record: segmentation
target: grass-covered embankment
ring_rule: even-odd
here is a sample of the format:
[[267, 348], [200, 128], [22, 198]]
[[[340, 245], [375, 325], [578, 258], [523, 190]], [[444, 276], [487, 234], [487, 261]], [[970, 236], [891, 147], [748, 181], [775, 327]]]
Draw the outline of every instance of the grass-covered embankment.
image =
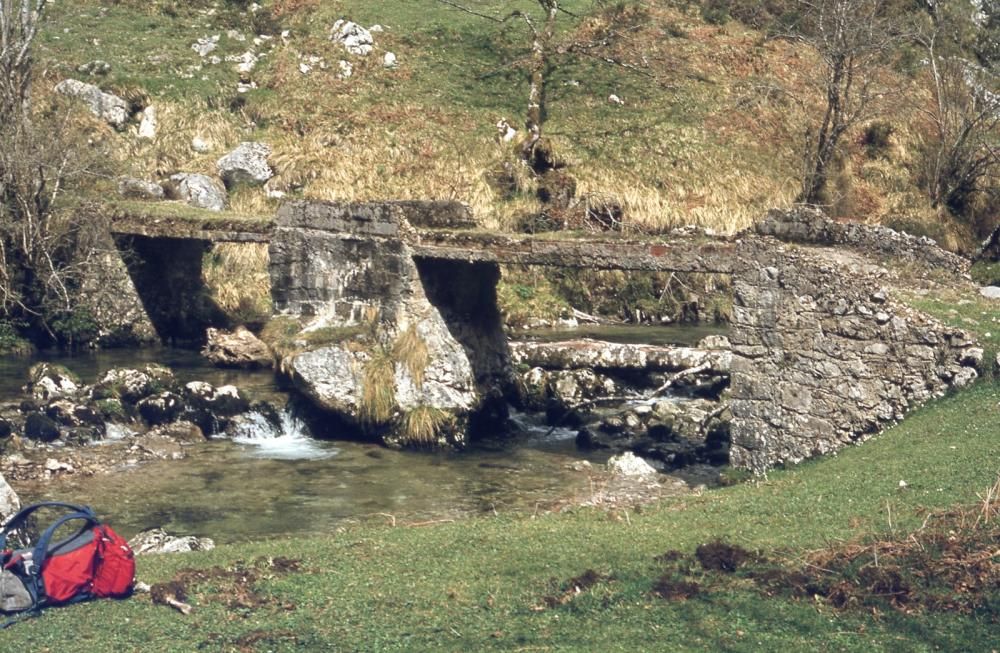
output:
[[[996, 479], [1000, 459], [999, 386], [985, 381], [969, 391], [932, 403], [873, 441], [835, 456], [771, 474], [767, 479], [707, 493], [694, 499], [626, 512], [583, 510], [534, 517], [486, 516], [454, 523], [358, 526], [320, 538], [227, 546], [208, 553], [140, 558], [140, 577], [151, 584], [171, 579], [180, 568], [196, 567], [207, 580], [185, 583], [195, 613], [186, 617], [141, 595], [124, 602], [98, 602], [49, 611], [2, 634], [5, 650], [70, 650], [81, 648], [172, 651], [218, 650], [427, 651], [541, 650], [546, 651], [750, 650], [950, 650], [987, 651], [996, 646], [1000, 600], [996, 587], [969, 613], [946, 612], [915, 603], [901, 610], [877, 595], [866, 605], [838, 609], [822, 598], [794, 598], [779, 589], [769, 596], [744, 576], [691, 571], [701, 589], [691, 599], [666, 601], [652, 591], [670, 564], [656, 557], [672, 549], [691, 554], [697, 545], [721, 538], [793, 567], [808, 551], [876, 539], [905, 541], [910, 531], [958, 528], [934, 512], [958, 504], [981, 504], [981, 495]], [[588, 573], [592, 582], [577, 594], [571, 581]], [[210, 571], [213, 566], [234, 569], [242, 562], [253, 574]], [[982, 564], [998, 566], [997, 553], [986, 547]], [[275, 556], [299, 561], [297, 565], [267, 563]]]

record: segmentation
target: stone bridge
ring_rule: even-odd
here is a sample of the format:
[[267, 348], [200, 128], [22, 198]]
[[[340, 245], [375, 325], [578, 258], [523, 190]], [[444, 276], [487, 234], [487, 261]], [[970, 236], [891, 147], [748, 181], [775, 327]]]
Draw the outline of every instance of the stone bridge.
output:
[[[425, 406], [444, 407], [453, 417], [446, 440], [461, 445], [470, 421], [488, 413], [489, 399], [511, 394], [513, 370], [495, 299], [501, 263], [656, 271], [706, 272], [732, 275], [734, 289], [730, 402], [733, 415], [731, 463], [758, 473], [778, 464], [796, 462], [870, 437], [927, 399], [972, 381], [983, 354], [964, 332], [943, 325], [898, 301], [886, 283], [886, 258], [962, 274], [969, 264], [927, 242], [887, 230], [834, 223], [811, 211], [772, 212], [758, 229], [729, 238], [709, 238], [700, 233], [646, 240], [500, 235], [479, 232], [463, 205], [446, 202], [388, 202], [361, 204], [291, 202], [281, 207], [274, 222], [256, 220], [154, 221], [116, 216], [111, 230], [141, 258], [151, 256], [168, 268], [164, 250], [212, 241], [269, 242], [273, 301], [276, 314], [305, 321], [307, 330], [355, 328], [371, 321], [384, 327], [386, 349], [412, 331], [427, 352], [426, 369], [408, 371], [402, 363], [395, 366], [395, 402], [404, 417]], [[316, 404], [338, 414], [357, 412], [371, 355], [333, 342], [286, 357], [281, 368]], [[180, 256], [180, 265], [193, 266], [193, 255]], [[392, 428], [387, 426], [382, 439], [393, 442]], [[329, 377], [339, 375], [337, 392]]]

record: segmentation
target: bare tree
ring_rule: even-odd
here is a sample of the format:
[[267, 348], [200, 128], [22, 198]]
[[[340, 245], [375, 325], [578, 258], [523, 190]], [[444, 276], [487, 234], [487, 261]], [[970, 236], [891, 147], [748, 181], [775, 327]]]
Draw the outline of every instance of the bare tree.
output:
[[825, 204], [828, 177], [841, 139], [848, 130], [873, 116], [879, 100], [890, 91], [880, 79], [880, 64], [884, 62], [898, 36], [885, 14], [882, 0], [800, 0], [802, 19], [793, 32], [786, 36], [803, 43], [816, 52], [822, 63], [821, 89], [825, 97], [825, 108], [821, 118], [807, 133], [803, 180], [799, 200], [811, 204]]
[[33, 47], [49, 0], [0, 0], [0, 318], [20, 318], [52, 334], [51, 322], [73, 312], [76, 288], [93, 252], [92, 243], [100, 234], [99, 227], [77, 210], [58, 210], [58, 203], [71, 180], [89, 173], [93, 158], [76, 141], [82, 137], [69, 126], [69, 112], [44, 112], [37, 116], [32, 97], [33, 75]]
[[923, 182], [933, 207], [945, 206], [962, 215], [974, 195], [996, 189], [1000, 175], [1000, 78], [981, 54], [978, 61], [964, 55], [963, 43], [955, 36], [965, 32], [966, 12], [955, 15], [947, 11], [940, 1], [928, 0], [926, 7], [931, 26], [916, 32], [915, 40], [925, 50], [933, 97], [930, 107], [920, 107], [921, 112], [928, 118], [932, 131], [924, 158]]
[[[528, 79], [527, 101], [525, 107], [524, 131], [518, 145], [520, 156], [539, 173], [543, 173], [553, 165], [552, 154], [547, 148], [538, 147], [544, 136], [544, 124], [547, 116], [546, 97], [547, 85], [556, 66], [569, 59], [591, 59], [634, 73], [652, 76], [645, 70], [645, 63], [633, 63], [613, 54], [615, 47], [625, 39], [628, 31], [639, 25], [622, 25], [616, 12], [623, 13], [624, 4], [608, 11], [609, 25], [586, 39], [556, 34], [561, 18], [581, 18], [566, 8], [563, 0], [532, 0], [538, 6], [535, 12], [516, 7], [512, 2], [487, 2], [494, 7], [500, 5], [500, 9], [479, 9], [473, 0], [436, 0], [455, 9], [502, 25], [517, 24], [523, 25], [530, 43], [527, 55], [515, 64], [524, 69]], [[593, 7], [604, 7], [604, 0], [593, 0]]]

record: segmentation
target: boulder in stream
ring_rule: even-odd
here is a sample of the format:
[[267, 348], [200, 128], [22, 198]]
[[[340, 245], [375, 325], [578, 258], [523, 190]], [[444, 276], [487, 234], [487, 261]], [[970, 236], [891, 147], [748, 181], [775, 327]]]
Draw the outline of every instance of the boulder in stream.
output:
[[221, 367], [250, 368], [271, 367], [273, 363], [273, 355], [269, 347], [244, 326], [238, 326], [234, 331], [227, 331], [211, 328], [207, 329], [207, 341], [205, 346], [202, 350], [202, 354], [215, 365]]

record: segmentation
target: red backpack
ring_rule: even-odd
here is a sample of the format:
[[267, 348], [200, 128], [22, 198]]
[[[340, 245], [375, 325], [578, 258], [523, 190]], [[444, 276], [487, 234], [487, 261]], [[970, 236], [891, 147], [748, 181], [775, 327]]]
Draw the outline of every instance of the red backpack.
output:
[[[44, 502], [25, 507], [6, 522], [0, 532], [0, 612], [37, 612], [44, 607], [78, 602], [96, 598], [124, 598], [131, 594], [135, 581], [134, 554], [126, 541], [105, 524], [101, 523], [89, 507], [56, 502]], [[70, 511], [54, 521], [33, 546], [14, 550], [4, 548], [11, 533], [24, 525], [30, 515], [41, 508], [58, 508]], [[66, 524], [74, 525], [81, 521], [79, 528], [67, 537], [54, 541], [55, 532]], [[0, 625], [3, 629], [17, 620], [12, 620]]]

